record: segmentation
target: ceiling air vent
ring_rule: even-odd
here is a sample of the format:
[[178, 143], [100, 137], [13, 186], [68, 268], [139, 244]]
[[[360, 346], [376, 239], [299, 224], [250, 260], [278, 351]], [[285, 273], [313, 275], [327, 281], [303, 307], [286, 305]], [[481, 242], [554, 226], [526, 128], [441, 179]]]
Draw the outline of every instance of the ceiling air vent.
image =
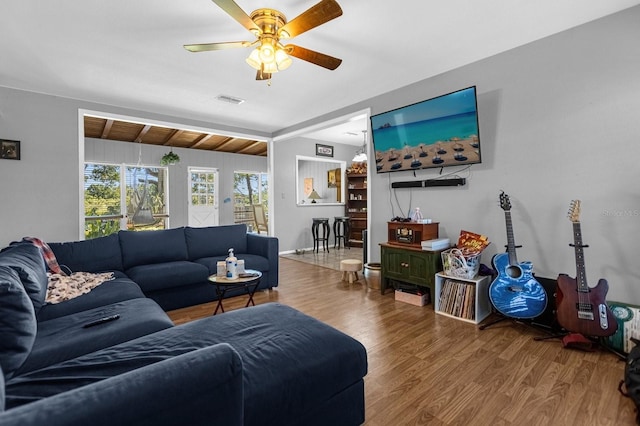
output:
[[222, 102], [224, 102], [237, 105], [242, 104], [246, 100], [226, 95], [217, 95], [216, 99]]

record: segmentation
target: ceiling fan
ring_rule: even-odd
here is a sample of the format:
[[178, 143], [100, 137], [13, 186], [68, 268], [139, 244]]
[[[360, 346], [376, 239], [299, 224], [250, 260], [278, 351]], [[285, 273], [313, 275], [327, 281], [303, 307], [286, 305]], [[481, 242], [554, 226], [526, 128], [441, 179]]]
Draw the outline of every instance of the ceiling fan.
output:
[[293, 19], [287, 22], [285, 15], [278, 10], [266, 8], [257, 9], [248, 15], [232, 0], [211, 0], [215, 3], [253, 34], [257, 38], [254, 42], [244, 41], [183, 45], [186, 50], [194, 52], [212, 51], [243, 47], [256, 47], [245, 61], [257, 71], [256, 80], [269, 80], [273, 73], [284, 70], [290, 66], [292, 62], [291, 56], [298, 58], [333, 71], [341, 64], [342, 60], [328, 55], [292, 44], [283, 45], [280, 40], [293, 38], [342, 15], [342, 10], [335, 0], [322, 0]]

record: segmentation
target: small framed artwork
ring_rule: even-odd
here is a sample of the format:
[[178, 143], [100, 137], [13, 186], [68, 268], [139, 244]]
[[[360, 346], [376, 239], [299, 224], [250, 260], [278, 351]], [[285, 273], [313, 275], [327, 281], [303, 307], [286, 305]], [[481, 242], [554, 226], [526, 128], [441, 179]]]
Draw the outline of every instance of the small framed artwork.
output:
[[304, 194], [305, 196], [309, 196], [313, 190], [313, 178], [309, 178], [304, 178]]
[[334, 155], [333, 150], [334, 152], [334, 150], [333, 146], [326, 145], [320, 144], [316, 144], [316, 155], [318, 156], [333, 157]]
[[0, 139], [0, 158], [3, 159], [20, 160], [20, 141]]
[[332, 169], [327, 172], [328, 175], [327, 184], [329, 188], [336, 188], [337, 186], [337, 179], [336, 172], [341, 169]]

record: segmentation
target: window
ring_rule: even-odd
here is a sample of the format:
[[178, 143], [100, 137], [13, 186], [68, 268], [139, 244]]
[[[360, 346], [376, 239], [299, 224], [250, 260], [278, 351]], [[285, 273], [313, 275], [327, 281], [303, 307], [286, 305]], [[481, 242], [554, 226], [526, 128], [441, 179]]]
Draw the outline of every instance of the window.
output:
[[246, 223], [250, 231], [253, 231], [254, 219], [251, 204], [263, 204], [265, 207], [265, 211], [268, 211], [268, 176], [266, 173], [252, 172], [234, 172], [234, 223]]
[[84, 170], [84, 180], [85, 236], [86, 239], [109, 235], [116, 232], [120, 229], [120, 221], [123, 217], [121, 206], [121, 181], [120, 176], [121, 167], [117, 165], [111, 165], [91, 164], [85, 163]]
[[208, 206], [213, 207], [217, 206], [216, 197], [216, 180], [217, 172], [216, 170], [194, 169], [190, 169], [191, 195], [191, 204], [194, 206]]
[[89, 239], [109, 235], [117, 232], [121, 229], [136, 230], [168, 229], [167, 182], [167, 168], [159, 167], [148, 167], [137, 165], [128, 165], [85, 163], [84, 174], [85, 234], [85, 239]]

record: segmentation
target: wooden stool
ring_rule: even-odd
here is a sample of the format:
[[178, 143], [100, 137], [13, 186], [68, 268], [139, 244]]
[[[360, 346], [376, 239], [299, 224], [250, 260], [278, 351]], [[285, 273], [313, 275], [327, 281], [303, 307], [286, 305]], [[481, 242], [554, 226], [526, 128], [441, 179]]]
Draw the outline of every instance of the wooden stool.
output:
[[351, 284], [358, 279], [357, 271], [360, 271], [362, 268], [362, 263], [360, 260], [352, 259], [345, 259], [340, 262], [340, 269], [342, 272], [342, 280], [347, 281]]

